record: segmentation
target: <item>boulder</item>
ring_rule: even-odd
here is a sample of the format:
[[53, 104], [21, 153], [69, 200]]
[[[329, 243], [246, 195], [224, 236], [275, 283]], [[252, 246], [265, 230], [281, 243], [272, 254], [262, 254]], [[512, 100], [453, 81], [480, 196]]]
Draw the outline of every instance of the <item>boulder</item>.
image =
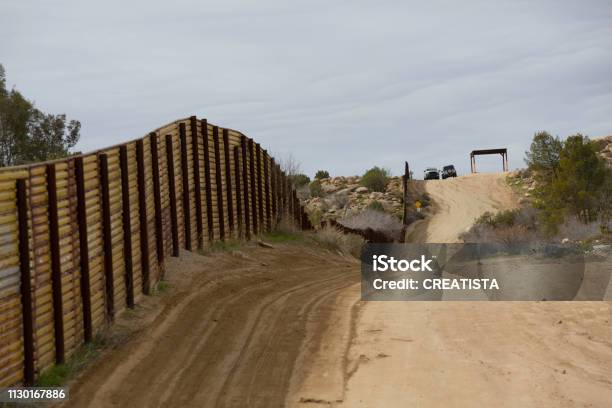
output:
[[369, 191], [367, 187], [362, 186], [360, 187], [359, 187], [354, 191], [361, 194], [366, 193]]

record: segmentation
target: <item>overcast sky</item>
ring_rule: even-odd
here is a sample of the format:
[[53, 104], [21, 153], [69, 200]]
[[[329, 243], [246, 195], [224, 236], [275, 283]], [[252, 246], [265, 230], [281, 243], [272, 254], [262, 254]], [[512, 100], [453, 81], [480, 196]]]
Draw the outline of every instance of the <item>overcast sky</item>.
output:
[[[511, 168], [523, 167], [523, 157], [534, 132], [544, 129], [562, 137], [578, 132], [594, 137], [612, 133], [612, 2], [608, 1], [303, 1], [115, 1], [59, 1], [0, 0], [0, 62], [5, 66], [8, 80], [47, 113], [64, 113], [83, 122], [79, 150], [87, 151], [140, 136], [160, 125], [195, 113], [212, 123], [237, 129], [255, 139], [279, 158], [292, 154], [311, 177], [316, 169], [328, 169], [332, 175], [360, 174], [373, 165], [385, 166], [398, 176], [406, 159], [420, 178], [424, 167], [454, 163], [461, 173], [469, 171], [469, 152], [474, 149], [508, 147]], [[482, 170], [500, 170], [502, 162], [497, 156], [479, 159]]]

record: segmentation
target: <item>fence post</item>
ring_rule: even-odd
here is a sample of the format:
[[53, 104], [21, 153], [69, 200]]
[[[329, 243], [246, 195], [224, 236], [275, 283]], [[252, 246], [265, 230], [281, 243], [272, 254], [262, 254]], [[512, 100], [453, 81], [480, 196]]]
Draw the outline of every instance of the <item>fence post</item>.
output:
[[122, 194], [122, 212], [124, 260], [126, 293], [126, 302], [128, 308], [134, 308], [133, 268], [133, 261], [131, 211], [129, 189], [130, 191], [129, 176], [128, 149], [127, 145], [120, 146], [120, 159]]
[[185, 243], [185, 249], [191, 251], [192, 247], [191, 236], [192, 238], [191, 227], [191, 215], [189, 185], [188, 157], [187, 148], [186, 125], [180, 122], [179, 127], [181, 154], [181, 167], [182, 179], [183, 201], [183, 207]]
[[234, 172], [234, 177], [236, 188], [236, 207], [238, 230], [238, 237], [240, 238], [244, 237], [244, 232], [242, 216], [242, 203], [240, 179], [240, 165], [239, 150], [239, 146], [233, 146]]
[[198, 134], [198, 124], [196, 116], [190, 116], [190, 129], [192, 141], [192, 153], [195, 194], [196, 225], [198, 241], [198, 248], [203, 248], [203, 231], [202, 208], [200, 170]]
[[298, 224], [299, 225], [301, 225], [300, 213], [299, 212], [300, 209], [299, 200], [297, 197], [297, 193], [295, 189], [290, 190], [292, 194], [293, 210], [293, 214], [294, 218]]
[[86, 197], [84, 177], [84, 166], [82, 157], [75, 157], [75, 175], [77, 191], [77, 215], [79, 234], [80, 267], [81, 271], [80, 276], [80, 284], [83, 314], [84, 342], [90, 342], [92, 338], [91, 296], [90, 291], [90, 270], [89, 263], [88, 240], [87, 214], [86, 209]]
[[178, 219], [176, 197], [176, 192], [174, 168], [174, 160], [172, 139], [172, 135], [169, 134], [165, 136], [167, 160], [169, 193], [171, 226], [172, 246], [172, 257], [179, 257], [179, 246], [178, 223]]
[[47, 164], [46, 169], [48, 200], [49, 232], [49, 237], [51, 268], [52, 294], [53, 302], [54, 325], [55, 347], [55, 356], [56, 364], [62, 364], [65, 359], [64, 340], [63, 317], [62, 285], [61, 266], [61, 257], [59, 239], [59, 230], [57, 192], [56, 171], [55, 164]]
[[144, 154], [144, 142], [142, 138], [136, 142], [137, 177], [138, 189], [139, 209], [141, 264], [142, 293], [149, 295], [150, 276], [149, 253], [148, 219], [147, 212], [146, 181]]
[[405, 162], [405, 169], [404, 174], [402, 178], [403, 198], [403, 218], [402, 216], [403, 225], [407, 225], [407, 214], [408, 206], [407, 187], [409, 176], [409, 169], [408, 162]]
[[241, 142], [242, 164], [242, 172], [244, 207], [245, 237], [247, 240], [251, 238], [250, 219], [249, 192], [249, 182], [247, 162], [247, 140], [245, 135], [241, 135]]
[[105, 282], [106, 296], [106, 309], [108, 318], [112, 321], [114, 317], [115, 310], [114, 305], [114, 288], [113, 265], [111, 226], [110, 201], [108, 166], [108, 155], [102, 152], [99, 156], [99, 173], [102, 207], [102, 220], [104, 259]]
[[258, 235], [259, 229], [257, 203], [257, 196], [255, 180], [254, 145], [253, 140], [249, 138], [248, 143], [249, 156], [250, 178], [250, 185], [252, 200], [251, 206], [251, 210], [253, 225], [253, 234]]
[[210, 147], [208, 135], [208, 125], [206, 119], [202, 119], [201, 124], [203, 136], [204, 158], [205, 184], [206, 196], [207, 218], [209, 242], [214, 241], [214, 224], [213, 215], [212, 192], [211, 184], [210, 163]]
[[223, 197], [223, 190], [221, 172], [220, 153], [219, 138], [218, 127], [214, 125], [213, 130], [213, 143], [214, 147], [215, 167], [215, 179], [216, 183], [217, 203], [217, 210], [220, 234], [220, 239], [223, 240], [225, 239], [225, 219]]
[[157, 133], [154, 132], [150, 133], [151, 147], [152, 172], [153, 178], [154, 201], [155, 213], [155, 225], [156, 245], [156, 249], [158, 264], [162, 265], [164, 261], [165, 255], [164, 245], [163, 218], [161, 202], [160, 170], [159, 165], [159, 154]]
[[33, 326], [32, 298], [31, 287], [30, 252], [28, 220], [28, 213], [27, 186], [25, 178], [16, 180], [16, 200], [18, 220], [19, 236], [18, 241], [20, 273], [20, 289], [22, 308], [23, 341], [24, 361], [24, 382], [26, 386], [30, 386], [34, 384], [35, 377], [34, 370], [34, 349]]
[[230, 238], [234, 230], [233, 197], [232, 186], [231, 164], [230, 160], [231, 156], [230, 154], [229, 135], [229, 130], [224, 128], [222, 132], [223, 141], [224, 149], [225, 173], [227, 205], [228, 209], [229, 231]]
[[265, 204], [266, 223], [266, 227], [267, 231], [271, 230], [271, 202], [270, 190], [269, 171], [268, 167], [269, 163], [269, 157], [266, 150], [263, 150], [263, 159], [264, 173], [263, 177], [264, 183], [264, 192], [266, 201]]
[[260, 230], [263, 233], [265, 229], [264, 218], [263, 198], [262, 179], [262, 173], [261, 168], [262, 164], [261, 159], [261, 148], [259, 143], [256, 143], [256, 162], [257, 170], [256, 174], [257, 184], [258, 210], [258, 215]]

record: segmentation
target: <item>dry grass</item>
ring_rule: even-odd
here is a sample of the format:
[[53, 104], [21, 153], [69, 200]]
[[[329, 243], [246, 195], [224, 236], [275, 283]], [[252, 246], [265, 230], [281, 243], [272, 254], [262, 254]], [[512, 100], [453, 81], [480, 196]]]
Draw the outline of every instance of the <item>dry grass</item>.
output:
[[353, 234], [346, 234], [337, 228], [329, 226], [325, 226], [316, 232], [313, 236], [313, 240], [321, 246], [331, 250], [336, 250], [346, 254], [349, 254], [357, 258], [360, 257], [362, 247], [365, 242], [361, 236]]

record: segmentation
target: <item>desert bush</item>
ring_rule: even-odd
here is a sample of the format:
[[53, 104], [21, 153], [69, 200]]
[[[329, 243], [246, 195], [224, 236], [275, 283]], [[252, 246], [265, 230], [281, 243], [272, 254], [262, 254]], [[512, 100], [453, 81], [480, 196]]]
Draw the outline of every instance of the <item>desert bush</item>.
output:
[[520, 211], [521, 210], [505, 210], [494, 214], [488, 211], [483, 214], [475, 220], [475, 224], [480, 224], [487, 225], [494, 228], [505, 226], [513, 226]]
[[501, 211], [496, 213], [486, 212], [475, 220], [474, 225], [465, 233], [460, 236], [466, 242], [490, 242], [508, 244], [523, 243], [541, 240], [541, 235], [538, 231], [538, 215], [535, 209], [530, 206], [524, 206], [518, 209]]
[[324, 192], [322, 188], [321, 182], [317, 179], [313, 180], [315, 181], [310, 182], [309, 186], [310, 196], [313, 197], [322, 197], [324, 196]]
[[373, 167], [365, 172], [361, 179], [361, 185], [368, 188], [369, 190], [379, 192], [384, 192], [389, 181], [389, 171], [386, 169], [377, 167]]
[[309, 210], [307, 210], [307, 215], [309, 220], [312, 225], [319, 225], [323, 220], [323, 216], [325, 212], [323, 209], [319, 208], [313, 208]]
[[366, 208], [370, 210], [382, 212], [385, 212], [385, 209], [383, 205], [380, 201], [376, 200], [373, 200]]
[[315, 175], [314, 178], [317, 180], [329, 178], [330, 176], [329, 172], [325, 170], [318, 170]]
[[281, 217], [272, 230], [287, 234], [298, 234], [302, 232], [300, 228], [297, 224], [294, 218], [285, 214], [281, 216]]
[[359, 259], [362, 246], [364, 242], [363, 238], [358, 235], [352, 234], [346, 234], [336, 227], [326, 226], [316, 232], [313, 236], [314, 241], [325, 248], [332, 250], [337, 250], [355, 257]]

